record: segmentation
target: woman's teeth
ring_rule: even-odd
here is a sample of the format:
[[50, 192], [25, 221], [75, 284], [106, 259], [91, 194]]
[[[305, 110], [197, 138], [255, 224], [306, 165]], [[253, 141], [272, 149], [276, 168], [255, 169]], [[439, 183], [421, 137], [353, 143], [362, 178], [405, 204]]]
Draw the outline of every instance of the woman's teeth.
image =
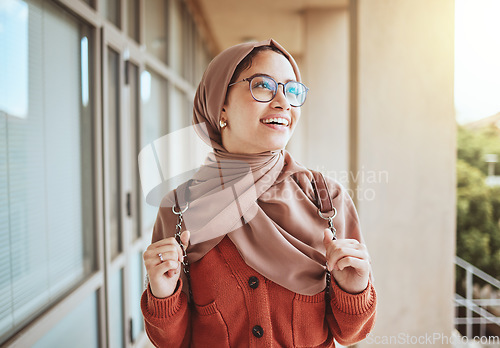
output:
[[279, 124], [281, 125], [288, 126], [289, 123], [287, 119], [283, 118], [267, 118], [269, 119], [265, 119], [261, 120], [261, 122], [266, 124], [273, 123]]

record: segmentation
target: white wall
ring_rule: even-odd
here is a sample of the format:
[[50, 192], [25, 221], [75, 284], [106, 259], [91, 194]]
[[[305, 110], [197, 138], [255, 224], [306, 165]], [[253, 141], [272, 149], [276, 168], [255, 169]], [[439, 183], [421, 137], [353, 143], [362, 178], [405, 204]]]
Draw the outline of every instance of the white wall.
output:
[[[357, 169], [367, 174], [375, 174], [376, 182], [357, 182], [363, 197], [356, 202], [366, 238], [371, 251], [379, 299], [378, 320], [372, 336], [408, 334], [415, 336], [439, 334], [449, 337], [453, 328], [453, 313], [455, 236], [455, 125], [453, 96], [454, 62], [454, 0], [359, 0], [353, 2], [352, 20], [353, 52], [357, 52], [357, 65], [352, 72], [357, 76], [353, 101], [356, 106], [354, 116], [358, 118], [357, 140]], [[435, 346], [448, 346], [440, 341]]]
[[297, 160], [310, 168], [322, 171], [330, 176], [339, 178], [347, 173], [349, 152], [348, 145], [349, 124], [348, 101], [348, 80], [349, 76], [348, 61], [348, 14], [347, 9], [333, 9], [319, 10], [315, 9], [304, 12], [304, 26], [305, 46], [303, 58], [298, 62], [303, 76], [303, 81], [310, 89], [308, 93], [307, 100], [303, 107], [302, 117], [289, 146], [290, 151]]
[[[349, 9], [311, 10], [304, 12], [305, 50], [299, 62], [305, 82], [311, 89], [303, 109], [303, 117], [289, 146], [290, 150], [299, 161], [311, 168], [322, 170], [331, 175], [351, 175], [350, 189], [361, 219], [363, 233], [371, 255], [379, 300], [376, 326], [371, 336], [372, 340], [392, 336], [414, 339], [427, 335], [441, 335], [449, 338], [453, 329], [453, 317], [455, 234], [455, 126], [453, 96], [454, 54], [454, 0], [351, 0]], [[363, 347], [371, 345], [367, 339], [358, 346]], [[409, 346], [411, 342], [400, 342], [396, 346]], [[434, 346], [448, 346], [440, 340]]]

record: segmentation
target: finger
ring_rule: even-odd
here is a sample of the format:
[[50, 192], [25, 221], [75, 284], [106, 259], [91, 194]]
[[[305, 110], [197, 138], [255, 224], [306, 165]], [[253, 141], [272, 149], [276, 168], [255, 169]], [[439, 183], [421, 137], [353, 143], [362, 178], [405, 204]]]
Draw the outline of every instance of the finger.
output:
[[[156, 258], [159, 262], [159, 263], [163, 262], [172, 261], [179, 261], [179, 257], [178, 252], [176, 249], [169, 249], [167, 250], [162, 250], [157, 254], [155, 260]], [[161, 254], [161, 258], [160, 256]]]
[[338, 270], [342, 271], [343, 270], [347, 267], [351, 267], [355, 269], [360, 276], [365, 274], [368, 273], [369, 265], [367, 261], [368, 260], [365, 260], [353, 257], [345, 257], [341, 259], [337, 262], [337, 264]]
[[339, 252], [345, 252], [349, 250], [354, 250], [367, 253], [367, 250], [365, 246], [359, 243], [356, 243], [347, 241], [339, 240], [334, 240], [329, 243], [327, 250], [327, 254], [331, 254]]
[[167, 251], [172, 248], [174, 249], [179, 248], [180, 251], [180, 248], [177, 243], [173, 237], [170, 238], [167, 238], [157, 242], [150, 244], [146, 250], [144, 251], [143, 256], [144, 262], [145, 262], [149, 259], [151, 259], [157, 257], [159, 253], [163, 253]]
[[149, 259], [158, 259], [158, 261], [160, 252], [165, 260], [168, 257], [167, 254], [172, 253], [176, 253], [175, 258], [177, 258], [177, 254], [182, 252], [179, 245], [176, 242], [173, 244], [162, 245], [154, 248], [148, 248], [145, 252], [143, 256], [144, 260], [146, 261]]
[[333, 269], [337, 269], [337, 262], [341, 259], [345, 257], [353, 257], [364, 260], [368, 260], [368, 254], [364, 251], [353, 248], [348, 246], [344, 246], [339, 248], [328, 248], [326, 257], [329, 265], [331, 265]]
[[332, 231], [328, 228], [327, 228], [325, 229], [324, 230], [324, 237], [323, 242], [326, 247], [332, 242], [333, 235]]
[[171, 278], [172, 277], [173, 277], [180, 272], [181, 268], [181, 264], [179, 261], [178, 266], [174, 271], [173, 269], [169, 270], [166, 274], [166, 276]]
[[180, 268], [180, 262], [179, 262], [175, 260], [170, 260], [163, 262], [154, 267], [149, 271], [150, 277], [156, 277], [160, 275], [164, 275], [170, 278], [173, 277]]
[[168, 250], [172, 249], [179, 253], [180, 256], [182, 256], [182, 249], [181, 249], [179, 244], [175, 238], [173, 236], [172, 238], [172, 243], [167, 244], [162, 246], [159, 246], [156, 250], [156, 252], [166, 249]]
[[338, 239], [333, 241], [338, 245], [353, 245], [364, 244], [355, 239]]
[[335, 240], [331, 242], [332, 247], [335, 248], [349, 247], [354, 249], [367, 251], [367, 248], [365, 244], [360, 242], [355, 239], [338, 239], [340, 240]]
[[183, 244], [185, 248], [187, 248], [189, 244], [190, 238], [190, 232], [187, 230], [185, 230], [180, 236], [181, 243]]
[[[168, 258], [174, 260], [181, 262], [183, 258], [183, 254], [182, 250], [180, 246], [176, 241], [175, 244], [171, 245], [164, 246], [158, 249], [156, 249], [156, 252], [161, 253], [163, 254], [164, 249], [168, 254], [169, 252]], [[165, 259], [165, 257], [162, 258]], [[169, 254], [172, 253], [174, 254]]]
[[175, 237], [168, 237], [151, 244], [148, 247], [148, 249], [154, 249], [165, 246], [170, 245], [174, 245], [178, 242], [175, 239]]
[[154, 267], [163, 262], [172, 260], [173, 261], [177, 261], [182, 262], [182, 251], [179, 245], [177, 243], [174, 245], [169, 245], [158, 248], [151, 250], [146, 251], [143, 256], [145, 265], [148, 270], [152, 267]]

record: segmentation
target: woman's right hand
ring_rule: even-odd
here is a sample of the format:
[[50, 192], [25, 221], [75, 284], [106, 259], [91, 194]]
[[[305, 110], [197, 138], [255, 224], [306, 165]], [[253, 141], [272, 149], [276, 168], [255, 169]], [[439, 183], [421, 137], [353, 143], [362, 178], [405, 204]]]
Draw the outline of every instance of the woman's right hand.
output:
[[[182, 249], [173, 236], [150, 244], [143, 255], [144, 262], [149, 278], [150, 289], [153, 295], [158, 298], [165, 298], [170, 296], [174, 293], [180, 275], [183, 257]], [[186, 230], [181, 235], [181, 243], [187, 248], [191, 234]], [[159, 255], [161, 253], [161, 259]]]

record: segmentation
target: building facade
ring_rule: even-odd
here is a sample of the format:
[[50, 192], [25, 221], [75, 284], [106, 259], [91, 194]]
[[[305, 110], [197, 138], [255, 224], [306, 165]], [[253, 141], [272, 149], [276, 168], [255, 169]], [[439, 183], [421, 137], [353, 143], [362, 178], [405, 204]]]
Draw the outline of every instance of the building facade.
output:
[[[310, 92], [289, 150], [301, 163], [341, 180], [348, 188], [360, 214], [363, 232], [371, 254], [379, 300], [377, 324], [371, 337], [358, 346], [376, 345], [375, 339], [403, 334], [415, 336], [437, 333], [450, 336], [453, 328], [455, 229], [455, 126], [453, 100], [453, 0], [341, 0], [236, 2], [223, 0], [1, 0], [0, 11], [0, 345], [23, 347], [144, 347], [147, 343], [139, 303], [144, 284], [142, 253], [149, 243], [158, 207], [146, 204], [139, 179], [138, 156], [141, 150], [158, 139], [190, 125], [195, 90], [210, 59], [226, 47], [247, 40], [276, 39], [296, 58]], [[184, 157], [174, 153], [167, 161], [178, 163]]]

